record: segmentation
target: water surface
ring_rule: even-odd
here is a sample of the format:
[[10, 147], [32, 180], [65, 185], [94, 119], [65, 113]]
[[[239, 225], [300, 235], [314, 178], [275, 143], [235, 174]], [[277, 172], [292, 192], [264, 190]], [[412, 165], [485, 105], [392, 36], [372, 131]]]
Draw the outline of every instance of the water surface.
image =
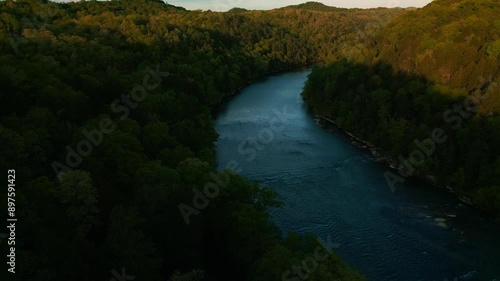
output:
[[318, 125], [300, 97], [300, 93], [310, 70], [302, 70], [267, 77], [245, 88], [222, 108], [216, 121], [216, 129], [220, 136], [216, 145], [218, 169], [224, 169], [228, 163], [238, 163], [242, 174], [276, 190], [284, 204], [283, 208], [271, 210], [275, 223], [285, 232], [312, 233], [331, 243], [339, 246], [336, 250], [344, 259], [363, 273], [371, 280], [379, 281], [392, 280], [412, 281], [423, 280], [485, 280], [500, 279], [500, 231], [491, 226], [491, 221], [483, 217], [472, 208], [465, 206], [448, 194], [424, 185], [408, 182], [400, 184], [394, 192], [388, 186], [384, 177], [385, 168], [375, 162], [371, 156], [351, 145], [351, 141], [340, 132], [326, 130]]

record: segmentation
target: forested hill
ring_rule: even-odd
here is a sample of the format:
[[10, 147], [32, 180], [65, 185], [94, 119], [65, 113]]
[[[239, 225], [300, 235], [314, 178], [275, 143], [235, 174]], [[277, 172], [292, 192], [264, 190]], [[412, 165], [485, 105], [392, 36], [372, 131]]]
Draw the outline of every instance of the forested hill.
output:
[[[460, 89], [467, 93], [500, 79], [500, 20], [498, 16], [500, 5], [497, 0], [438, 0], [432, 2], [423, 9], [411, 11], [395, 19], [385, 26], [375, 39], [373, 61], [381, 61], [391, 64], [398, 70], [423, 76], [430, 80], [453, 89]], [[496, 95], [484, 101], [482, 108], [484, 113], [500, 112], [500, 96]]]
[[500, 151], [497, 146], [500, 141], [500, 27], [500, 6], [497, 0], [436, 0], [425, 7], [405, 13], [397, 17], [341, 60], [336, 61], [327, 66], [316, 68], [311, 74], [303, 95], [308, 104], [319, 114], [332, 118], [343, 128], [376, 145], [386, 154], [399, 169], [386, 175], [389, 185], [394, 186], [411, 175], [416, 175], [439, 186], [451, 188], [460, 196], [470, 196], [474, 204], [500, 217]]
[[[110, 280], [121, 274], [143, 280], [278, 280], [293, 266], [299, 264], [321, 245], [313, 238], [290, 235], [284, 240], [269, 219], [267, 208], [280, 205], [272, 192], [229, 172], [215, 173], [213, 142], [217, 139], [211, 114], [212, 105], [244, 84], [268, 73], [338, 56], [367, 30], [372, 30], [404, 11], [400, 9], [348, 10], [327, 12], [288, 8], [266, 11], [240, 11], [236, 13], [189, 11], [157, 1], [134, 0], [116, 1], [88, 1], [60, 4], [30, 0], [0, 1], [0, 171], [16, 169], [16, 213], [21, 224], [17, 225], [17, 256], [16, 276], [23, 280]], [[307, 280], [365, 280], [333, 254]], [[6, 193], [2, 191], [0, 201], [6, 202]], [[200, 199], [205, 190], [211, 197]]]
[[318, 2], [306, 2], [306, 3], [295, 5], [288, 6], [287, 8], [291, 8], [302, 9], [320, 11], [334, 11], [349, 10], [335, 7], [328, 6], [322, 3]]

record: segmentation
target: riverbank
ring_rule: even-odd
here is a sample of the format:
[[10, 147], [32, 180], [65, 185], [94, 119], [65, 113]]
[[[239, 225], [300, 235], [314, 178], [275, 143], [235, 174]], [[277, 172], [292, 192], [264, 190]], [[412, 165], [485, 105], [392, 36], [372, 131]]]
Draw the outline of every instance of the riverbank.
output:
[[[334, 128], [340, 131], [350, 138], [352, 145], [371, 154], [375, 161], [383, 165], [398, 175], [399, 169], [403, 169], [403, 168], [397, 158], [382, 150], [368, 141], [360, 138], [341, 126], [331, 118], [318, 114], [314, 114], [316, 122], [321, 126], [330, 130]], [[424, 174], [417, 170], [417, 171], [410, 176], [408, 178], [445, 190], [452, 194], [463, 203], [472, 206], [476, 207], [472, 199], [467, 196], [457, 194], [456, 190], [450, 186], [446, 186], [444, 187], [438, 184], [434, 175]], [[481, 210], [480, 208], [476, 208]]]
[[[498, 241], [490, 241], [488, 237], [496, 237], [499, 231], [491, 229], [492, 221], [474, 209], [456, 200], [444, 191], [410, 180], [403, 183], [393, 194], [384, 179], [385, 167], [378, 164], [364, 151], [351, 145], [350, 136], [339, 132], [331, 133], [318, 125], [299, 96], [310, 70], [269, 76], [251, 85], [236, 95], [218, 114], [215, 125], [219, 138], [216, 143], [217, 169], [224, 170], [229, 162], [238, 163], [241, 175], [272, 189], [278, 193], [283, 206], [269, 210], [271, 217], [284, 235], [289, 232], [310, 233], [333, 245], [343, 259], [366, 275], [369, 280], [444, 280], [464, 275], [473, 270], [477, 270], [481, 276], [496, 277], [498, 261]], [[285, 108], [292, 117], [281, 130], [273, 132], [272, 140], [261, 133], [269, 131], [270, 121], [276, 118], [275, 110]], [[482, 264], [494, 262], [491, 268], [475, 267], [478, 261]], [[352, 135], [363, 138], [360, 134], [347, 128]], [[413, 264], [410, 268], [403, 261], [408, 261]], [[373, 145], [379, 144], [366, 139]], [[248, 142], [253, 138], [255, 143]]]

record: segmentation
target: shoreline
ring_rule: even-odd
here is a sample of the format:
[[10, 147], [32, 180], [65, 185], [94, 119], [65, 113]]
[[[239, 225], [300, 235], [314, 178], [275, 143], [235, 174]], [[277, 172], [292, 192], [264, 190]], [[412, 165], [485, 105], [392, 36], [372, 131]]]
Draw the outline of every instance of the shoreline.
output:
[[[339, 125], [332, 119], [323, 115], [313, 113], [314, 117], [317, 123], [322, 127], [328, 129], [334, 128], [338, 130], [351, 139], [351, 145], [371, 154], [375, 162], [383, 165], [392, 171], [398, 173], [399, 161], [394, 157], [390, 155], [368, 141], [364, 140], [350, 132], [346, 129]], [[480, 210], [469, 197], [457, 194], [454, 188], [450, 186], [444, 187], [436, 183], [435, 176], [421, 173], [416, 170], [416, 173], [408, 177], [406, 177], [432, 186], [448, 192], [449, 193], [453, 194], [456, 199], [465, 204]]]

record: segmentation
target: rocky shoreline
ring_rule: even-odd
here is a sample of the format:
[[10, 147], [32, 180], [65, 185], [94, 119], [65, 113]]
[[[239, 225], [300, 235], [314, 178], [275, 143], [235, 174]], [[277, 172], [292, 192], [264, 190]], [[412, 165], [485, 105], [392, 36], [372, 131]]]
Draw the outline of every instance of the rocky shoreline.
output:
[[382, 163], [386, 165], [393, 170], [397, 170], [399, 164], [396, 158], [392, 157], [385, 153], [379, 148], [371, 143], [356, 136], [336, 123], [335, 121], [327, 117], [320, 115], [315, 115], [315, 119], [318, 124], [323, 127], [330, 130], [332, 126], [347, 135], [350, 139], [352, 145], [370, 153], [374, 158], [377, 163]]
[[[352, 145], [360, 149], [370, 153], [376, 162], [384, 165], [397, 174], [400, 164], [396, 158], [383, 151], [378, 147], [369, 142], [358, 137], [353, 134], [338, 124], [334, 120], [323, 115], [315, 114], [315, 121], [321, 126], [329, 130], [335, 129], [339, 130], [350, 138]], [[455, 197], [463, 203], [470, 206], [474, 206], [473, 200], [465, 196], [461, 196], [456, 193], [455, 189], [450, 186], [443, 187], [436, 183], [435, 176], [424, 174], [418, 172], [410, 177], [416, 180], [433, 186], [442, 189], [444, 189], [449, 192], [455, 194]]]

